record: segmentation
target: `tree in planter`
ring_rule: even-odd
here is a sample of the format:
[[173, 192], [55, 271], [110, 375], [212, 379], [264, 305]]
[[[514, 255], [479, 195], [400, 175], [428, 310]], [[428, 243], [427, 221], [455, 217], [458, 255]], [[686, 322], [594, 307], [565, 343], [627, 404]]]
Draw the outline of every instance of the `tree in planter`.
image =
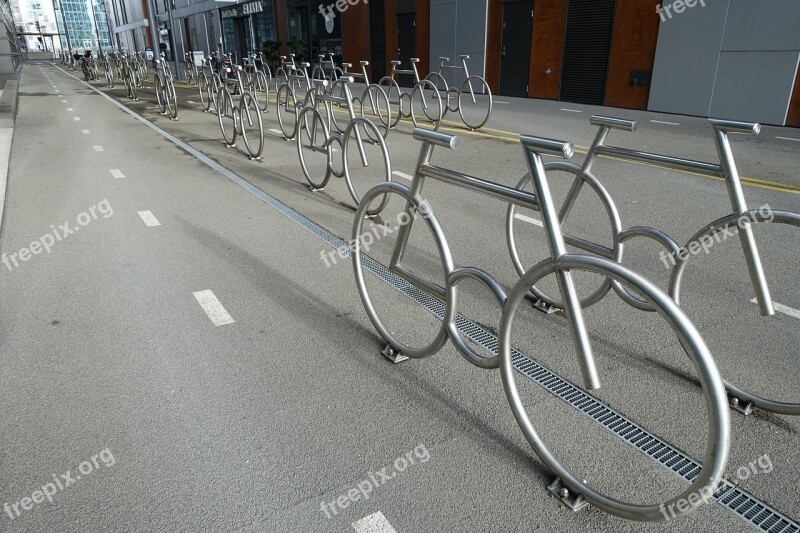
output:
[[267, 40], [262, 44], [262, 50], [266, 60], [273, 72], [279, 67], [279, 57], [280, 55], [279, 50], [283, 43], [279, 40], [275, 41]]
[[286, 44], [289, 49], [296, 55], [296, 62], [309, 61], [309, 51], [306, 44], [303, 40], [289, 40]]

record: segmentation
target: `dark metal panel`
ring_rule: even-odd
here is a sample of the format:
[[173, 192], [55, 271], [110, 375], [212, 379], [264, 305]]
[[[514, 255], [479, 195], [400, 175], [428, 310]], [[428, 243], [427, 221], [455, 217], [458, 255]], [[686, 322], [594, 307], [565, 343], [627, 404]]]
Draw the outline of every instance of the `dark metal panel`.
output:
[[615, 11], [615, 0], [570, 0], [568, 7], [561, 84], [561, 100], [583, 104], [600, 105], [604, 103], [605, 90]]

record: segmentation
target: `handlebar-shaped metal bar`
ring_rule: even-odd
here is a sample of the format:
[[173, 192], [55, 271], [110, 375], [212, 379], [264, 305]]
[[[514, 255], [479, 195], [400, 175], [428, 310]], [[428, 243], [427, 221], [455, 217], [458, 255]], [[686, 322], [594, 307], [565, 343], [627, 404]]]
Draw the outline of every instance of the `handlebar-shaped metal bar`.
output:
[[758, 123], [753, 123], [714, 119], [709, 119], [709, 121], [715, 129], [728, 133], [736, 133], [754, 135], [758, 135], [761, 130], [761, 125]]
[[618, 129], [630, 132], [636, 131], [637, 127], [637, 122], [628, 120], [611, 117], [597, 115], [593, 115], [590, 120], [590, 124], [594, 126], [604, 126], [615, 129]]
[[456, 150], [460, 145], [460, 139], [458, 136], [423, 128], [416, 127], [413, 131], [413, 138], [424, 142], [428, 142], [434, 145]]
[[540, 154], [544, 154], [556, 156], [566, 159], [571, 158], [574, 153], [574, 149], [572, 143], [550, 139], [526, 135], [520, 135], [520, 141], [525, 148]]
[[723, 175], [723, 170], [721, 165], [658, 154], [622, 148], [610, 146], [597, 146], [594, 151], [597, 155], [603, 155], [631, 161], [635, 161], [653, 164], [659, 164], [673, 169], [699, 173], [712, 176], [719, 177]]

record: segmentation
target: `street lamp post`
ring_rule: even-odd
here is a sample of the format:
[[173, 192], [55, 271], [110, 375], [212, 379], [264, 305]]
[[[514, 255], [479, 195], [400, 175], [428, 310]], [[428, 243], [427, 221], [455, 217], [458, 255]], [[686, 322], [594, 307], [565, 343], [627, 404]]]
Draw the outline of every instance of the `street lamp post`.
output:
[[92, 12], [95, 25], [95, 29], [97, 37], [97, 42], [99, 50], [100, 57], [104, 57], [103, 56], [101, 41], [101, 37], [97, 21], [96, 14], [96, 6], [95, 2], [92, 2]]
[[153, 59], [156, 60], [160, 57], [160, 50], [158, 32], [158, 24], [155, 0], [148, 0], [148, 21], [150, 29], [153, 53]]
[[177, 53], [176, 36], [174, 30], [174, 21], [173, 16], [174, 0], [167, 0], [168, 8], [168, 15], [170, 38], [170, 43], [172, 46], [172, 54], [176, 66], [175, 79], [179, 81], [181, 80], [181, 70]]

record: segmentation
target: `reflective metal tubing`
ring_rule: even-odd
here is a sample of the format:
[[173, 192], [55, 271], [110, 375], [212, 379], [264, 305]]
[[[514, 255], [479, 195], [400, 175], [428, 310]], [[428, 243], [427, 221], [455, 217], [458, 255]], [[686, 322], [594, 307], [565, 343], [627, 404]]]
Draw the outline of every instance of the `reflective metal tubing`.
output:
[[593, 115], [590, 120], [590, 124], [594, 126], [600, 126], [632, 132], [636, 131], [637, 127], [637, 122], [618, 118], [597, 115]]
[[454, 150], [459, 148], [460, 144], [460, 139], [458, 136], [436, 131], [429, 129], [416, 127], [413, 131], [413, 135], [414, 139]]
[[520, 141], [524, 147], [540, 154], [553, 155], [567, 159], [571, 158], [574, 153], [573, 145], [571, 143], [550, 139], [526, 135], [520, 135]]
[[[557, 259], [567, 254], [557, 210], [551, 195], [541, 156], [537, 149], [552, 153], [571, 154], [572, 146], [567, 143], [525, 136], [521, 136], [526, 159], [539, 205], [543, 224], [551, 257]], [[555, 274], [564, 306], [564, 310], [578, 358], [578, 362], [585, 387], [589, 390], [600, 389], [600, 381], [593, 355], [591, 344], [584, 320], [580, 300], [569, 270], [557, 270]]]
[[516, 189], [500, 184], [447, 169], [427, 164], [420, 167], [417, 171], [419, 175], [448, 183], [481, 193], [498, 199], [531, 209], [538, 210], [539, 206], [535, 195], [528, 192]]
[[598, 155], [603, 155], [628, 160], [662, 165], [673, 169], [699, 173], [712, 176], [719, 177], [723, 176], [723, 169], [721, 165], [691, 160], [653, 153], [634, 150], [610, 146], [598, 146], [595, 151]]

